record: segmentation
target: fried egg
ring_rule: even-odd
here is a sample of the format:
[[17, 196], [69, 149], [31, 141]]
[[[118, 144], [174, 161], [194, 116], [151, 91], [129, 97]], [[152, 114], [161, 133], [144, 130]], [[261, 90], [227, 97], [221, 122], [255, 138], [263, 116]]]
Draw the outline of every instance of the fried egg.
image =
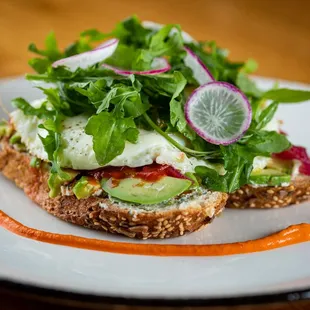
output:
[[[193, 157], [188, 157], [186, 154], [175, 147], [162, 136], [154, 131], [148, 131], [140, 129], [139, 139], [136, 144], [126, 142], [125, 148], [122, 154], [118, 156], [105, 166], [121, 166], [138, 167], [148, 165], [154, 162], [161, 164], [167, 164], [179, 170], [183, 173], [190, 172], [194, 172], [195, 166], [204, 166], [213, 167], [206, 161], [197, 159]], [[61, 167], [79, 170], [91, 170], [103, 167], [97, 162], [93, 146], [92, 136], [86, 134], [84, 129], [88, 121], [88, 117], [83, 115], [66, 118], [63, 122], [63, 130], [61, 134], [62, 142], [62, 149], [60, 159], [60, 163]], [[44, 136], [48, 133], [43, 129], [37, 127], [43, 121], [35, 116], [27, 116], [20, 110], [15, 110], [11, 115], [11, 119], [15, 127], [16, 131], [20, 134], [22, 142], [26, 145], [28, 152], [42, 160], [48, 161], [48, 156], [45, 150], [39, 135]], [[42, 100], [31, 103], [37, 108], [42, 102]], [[174, 138], [179, 142], [184, 142], [180, 138], [175, 136]]]

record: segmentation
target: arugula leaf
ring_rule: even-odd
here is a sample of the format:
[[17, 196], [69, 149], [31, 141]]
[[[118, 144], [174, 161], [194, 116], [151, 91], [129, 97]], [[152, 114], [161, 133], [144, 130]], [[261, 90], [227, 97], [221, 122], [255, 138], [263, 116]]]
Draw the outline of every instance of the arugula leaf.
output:
[[284, 88], [281, 88], [277, 89], [273, 89], [266, 92], [261, 95], [265, 98], [280, 102], [281, 103], [296, 103], [304, 101], [310, 100], [310, 91], [302, 90], [296, 90]]
[[248, 59], [246, 63], [244, 64], [243, 69], [242, 67], [243, 72], [247, 73], [247, 74], [255, 72], [258, 68], [258, 63], [253, 59]]
[[73, 95], [79, 102], [83, 101], [85, 101], [76, 94], [73, 94], [73, 91], [78, 93], [88, 98], [88, 102], [83, 102], [83, 105], [88, 105], [89, 103], [93, 105], [97, 110], [102, 103], [105, 99], [107, 95], [107, 92], [105, 91], [106, 85], [106, 81], [101, 79], [95, 82], [91, 82], [91, 81], [83, 83], [68, 83], [67, 85], [67, 89], [71, 90], [71, 94], [70, 95], [72, 99]]
[[45, 120], [44, 123], [39, 125], [38, 127], [45, 130], [45, 134], [39, 135], [49, 160], [52, 164], [48, 181], [48, 183], [50, 190], [49, 196], [53, 198], [57, 196], [60, 192], [60, 185], [66, 181], [71, 180], [71, 175], [62, 169], [59, 165], [62, 147], [61, 137], [62, 123], [63, 118], [60, 114], [56, 113], [53, 117]]
[[143, 90], [149, 95], [153, 97], [163, 96], [168, 97], [172, 97], [179, 87], [185, 82], [183, 77], [181, 73], [176, 71], [172, 74], [160, 74], [153, 76], [137, 76], [136, 78], [140, 81], [143, 86]]
[[41, 74], [45, 73], [48, 69], [51, 63], [48, 59], [44, 58], [31, 58], [28, 63], [37, 73]]
[[247, 142], [247, 147], [252, 149], [257, 155], [268, 156], [269, 156], [274, 153], [279, 153], [289, 148], [290, 148], [291, 145], [286, 136], [282, 134], [280, 134], [274, 131], [257, 131]]
[[48, 89], [40, 87], [36, 87], [42, 90], [43, 92], [47, 97], [49, 103], [53, 106], [55, 110], [60, 111], [69, 110], [70, 108], [70, 106], [66, 101], [62, 100], [59, 94], [59, 90], [56, 88], [48, 88]]
[[89, 41], [93, 42], [100, 41], [104, 40], [112, 35], [112, 33], [110, 34], [106, 34], [101, 32], [96, 29], [90, 29], [83, 31], [80, 35], [80, 37], [84, 38], [88, 38], [88, 42]]
[[126, 98], [123, 93], [123, 102], [119, 104], [123, 104], [125, 114], [123, 114], [127, 117], [133, 116], [132, 117], [136, 118], [144, 114], [150, 107], [150, 105], [148, 101], [142, 101], [140, 94], [137, 92], [132, 92], [130, 95], [130, 93], [126, 95]]
[[133, 46], [129, 46], [121, 44], [119, 44], [116, 50], [111, 57], [105, 60], [105, 63], [117, 67], [130, 70], [142, 71], [150, 69], [154, 57], [148, 50], [138, 49]]
[[107, 111], [109, 107], [114, 105], [113, 114], [119, 118], [125, 117], [129, 117], [131, 116], [135, 118], [141, 115], [148, 110], [150, 106], [148, 102], [142, 102], [139, 91], [136, 90], [136, 86], [129, 86], [121, 84], [116, 84], [118, 85], [113, 86], [102, 101], [101, 105], [97, 108], [97, 115], [103, 111]]
[[273, 118], [278, 108], [278, 102], [273, 102], [266, 108], [262, 111], [258, 117], [258, 123], [256, 126], [256, 130], [260, 130], [264, 128]]
[[48, 157], [49, 161], [53, 162], [54, 160], [54, 153], [57, 148], [56, 138], [56, 134], [58, 134], [52, 129], [55, 129], [50, 127], [51, 123], [49, 123], [54, 121], [52, 120], [46, 120], [45, 123], [42, 124], [38, 126], [39, 128], [44, 129], [45, 129], [47, 134], [45, 135], [39, 135], [45, 150], [48, 155]]
[[143, 27], [140, 21], [137, 17], [138, 16], [133, 16], [128, 18], [117, 24], [115, 30], [114, 28], [113, 35], [118, 38], [119, 38], [122, 44], [131, 45], [137, 48], [145, 48], [148, 46], [149, 42], [150, 35], [152, 32], [152, 30], [146, 29]]
[[247, 156], [243, 156], [243, 148], [237, 144], [231, 145], [225, 147], [221, 147], [223, 153], [224, 161], [224, 167], [226, 171], [225, 177], [225, 183], [227, 187], [227, 192], [231, 193], [247, 183], [249, 179], [253, 166], [252, 165], [254, 157], [253, 155], [249, 154]]
[[125, 145], [126, 140], [127, 140], [133, 143], [137, 142], [138, 135], [138, 131], [132, 117], [128, 118], [123, 118], [119, 119], [107, 112], [101, 112], [100, 114], [93, 116], [89, 119], [85, 129], [86, 134], [93, 136], [93, 141], [94, 149], [98, 163], [103, 166], [111, 161], [120, 154], [124, 151]]
[[167, 25], [162, 28], [154, 35], [153, 35], [151, 39], [149, 48], [152, 54], [157, 57], [165, 55], [167, 56], [171, 56], [180, 52], [183, 47], [183, 40], [180, 27], [179, 25]]
[[39, 55], [47, 57], [47, 59], [51, 62], [55, 61], [60, 58], [61, 58], [62, 55], [57, 46], [57, 43], [54, 32], [50, 32], [45, 41], [45, 50], [39, 50], [34, 43], [31, 43], [28, 48], [28, 50]]
[[108, 110], [108, 107], [109, 109], [111, 99], [115, 97], [117, 93], [118, 89], [116, 88], [112, 88], [102, 99], [101, 103], [98, 107], [97, 110], [97, 114], [98, 114], [104, 111]]
[[171, 124], [177, 128], [179, 132], [185, 135], [188, 139], [193, 140], [196, 138], [196, 134], [189, 126], [185, 118], [184, 109], [184, 97], [182, 93], [187, 83], [186, 79], [185, 79], [181, 73], [176, 71], [174, 74], [175, 82], [177, 86], [175, 91], [169, 103], [170, 107], [170, 120]]
[[16, 98], [12, 100], [12, 105], [16, 108], [22, 110], [25, 115], [29, 115], [36, 116], [40, 118], [48, 117], [54, 115], [54, 112], [50, 110], [47, 109], [47, 101], [43, 103], [41, 107], [39, 108], [35, 108], [31, 106], [29, 102], [22, 98]]
[[244, 73], [240, 71], [237, 75], [236, 84], [240, 89], [243, 92], [248, 96], [261, 97], [262, 92], [258, 89], [254, 81], [253, 81]]
[[[184, 78], [182, 74], [178, 72], [174, 72], [175, 81], [176, 85], [177, 85], [173, 95], [170, 102], [170, 120], [172, 125], [175, 126], [180, 121], [185, 121], [184, 111], [183, 111], [181, 102], [176, 100], [176, 98], [180, 96], [185, 87], [187, 83], [186, 79]], [[184, 119], [179, 119], [182, 118]]]
[[195, 172], [202, 180], [202, 182], [208, 189], [221, 192], [227, 192], [228, 188], [227, 183], [223, 180], [225, 180], [223, 176], [220, 176], [218, 172], [216, 170], [203, 166], [198, 166], [195, 168]]
[[224, 161], [224, 167], [226, 171], [225, 175], [220, 175], [217, 171], [203, 166], [196, 167], [195, 171], [202, 179], [207, 188], [212, 190], [217, 191], [232, 193], [243, 185], [247, 183], [252, 170], [252, 166], [253, 158], [248, 158], [242, 155], [242, 147], [236, 144], [220, 148], [221, 149]]

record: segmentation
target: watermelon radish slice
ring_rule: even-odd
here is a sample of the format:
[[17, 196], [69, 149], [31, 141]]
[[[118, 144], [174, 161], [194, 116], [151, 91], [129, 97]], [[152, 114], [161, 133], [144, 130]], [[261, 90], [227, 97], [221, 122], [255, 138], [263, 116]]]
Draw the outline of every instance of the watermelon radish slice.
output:
[[188, 99], [185, 106], [185, 117], [190, 126], [205, 140], [213, 144], [222, 145], [227, 145], [233, 143], [241, 138], [246, 130], [250, 127], [252, 112], [250, 104], [247, 98], [241, 91], [231, 84], [224, 82], [211, 82], [201, 86], [194, 91]]
[[79, 68], [85, 69], [90, 66], [103, 61], [112, 55], [116, 49], [119, 41], [116, 39], [112, 39], [102, 44], [98, 47], [96, 49], [79, 54], [69, 57], [58, 60], [51, 65], [55, 68], [59, 66], [63, 66], [67, 67], [70, 71], [74, 71]]
[[203, 63], [199, 57], [191, 50], [187, 47], [184, 47], [185, 50], [187, 54], [184, 59], [184, 64], [192, 70], [193, 74], [193, 76], [197, 82], [201, 85], [214, 81], [213, 77], [207, 68]]
[[[142, 21], [142, 25], [144, 28], [157, 31], [161, 29], [164, 25], [162, 24], [151, 21]], [[184, 43], [196, 43], [196, 40], [186, 32], [184, 31], [181, 32], [181, 33]], [[176, 29], [172, 29], [170, 35], [176, 32], [177, 31]]]
[[132, 74], [141, 75], [156, 75], [170, 70], [171, 68], [170, 64], [168, 62], [165, 58], [154, 58], [150, 70], [142, 71], [127, 70], [111, 66], [107, 64], [103, 64], [102, 66], [106, 68], [111, 70], [120, 75], [128, 75]]

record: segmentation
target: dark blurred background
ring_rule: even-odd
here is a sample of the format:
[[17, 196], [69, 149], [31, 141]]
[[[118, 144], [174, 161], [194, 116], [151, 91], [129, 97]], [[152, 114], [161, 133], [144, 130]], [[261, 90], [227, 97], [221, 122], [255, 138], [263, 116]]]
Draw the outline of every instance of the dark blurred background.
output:
[[220, 46], [228, 48], [231, 52], [231, 60], [244, 60], [251, 57], [256, 59], [259, 63], [259, 75], [306, 82], [310, 82], [310, 20], [309, 16], [310, 0], [114, 0], [110, 1], [104, 0], [0, 0], [0, 77], [22, 74], [30, 70], [27, 64], [29, 56], [27, 49], [29, 42], [34, 41], [40, 46], [49, 31], [54, 30], [60, 42], [60, 46], [64, 46], [75, 39], [80, 31], [95, 27], [105, 31], [110, 31], [116, 22], [134, 13], [144, 20], [152, 20], [162, 23], [179, 23], [188, 32], [198, 39], [205, 40], [216, 40]]

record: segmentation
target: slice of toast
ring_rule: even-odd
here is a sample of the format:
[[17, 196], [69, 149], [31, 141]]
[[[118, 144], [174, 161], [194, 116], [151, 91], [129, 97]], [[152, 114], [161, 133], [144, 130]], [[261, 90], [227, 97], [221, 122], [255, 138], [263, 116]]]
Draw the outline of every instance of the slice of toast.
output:
[[215, 216], [221, 213], [224, 208], [228, 195], [224, 193], [214, 192], [207, 191], [194, 199], [180, 202], [178, 204], [156, 207], [150, 210], [146, 210], [140, 205], [134, 205], [112, 201], [108, 198], [94, 197], [79, 200], [74, 196], [59, 196], [55, 198], [50, 198], [48, 194], [49, 191], [47, 183], [48, 175], [48, 169], [43, 165], [39, 168], [32, 168], [30, 165], [30, 156], [26, 153], [22, 153], [16, 150], [3, 140], [1, 145], [0, 156], [0, 171], [9, 179], [15, 182], [18, 187], [22, 188], [28, 197], [48, 212], [63, 220], [89, 228], [123, 235], [133, 238], [145, 239], [152, 238], [167, 238], [180, 236], [197, 230], [212, 222]]
[[290, 205], [297, 204], [310, 200], [310, 176], [300, 175], [292, 181], [289, 186], [265, 186], [255, 187], [250, 185], [246, 185], [242, 187], [238, 190], [230, 195], [227, 203], [226, 207], [233, 208], [278, 208], [285, 207]]

